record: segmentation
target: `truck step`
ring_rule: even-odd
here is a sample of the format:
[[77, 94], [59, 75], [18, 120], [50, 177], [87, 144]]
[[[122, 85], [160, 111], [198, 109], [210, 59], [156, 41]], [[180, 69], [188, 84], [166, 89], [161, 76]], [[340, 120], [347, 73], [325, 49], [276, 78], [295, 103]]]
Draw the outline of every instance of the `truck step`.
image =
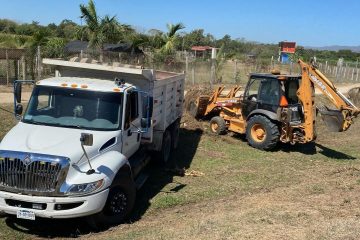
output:
[[135, 183], [137, 190], [139, 190], [144, 184], [148, 178], [150, 176], [147, 174], [143, 173], [139, 175], [136, 180]]

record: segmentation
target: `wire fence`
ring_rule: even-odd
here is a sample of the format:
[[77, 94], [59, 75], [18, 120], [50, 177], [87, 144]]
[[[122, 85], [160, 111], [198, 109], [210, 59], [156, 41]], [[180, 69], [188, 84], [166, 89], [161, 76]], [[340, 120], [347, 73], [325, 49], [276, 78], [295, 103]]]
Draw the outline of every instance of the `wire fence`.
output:
[[[272, 59], [258, 59], [244, 56], [243, 60], [221, 60], [217, 62], [211, 59], [197, 58], [191, 53], [187, 52], [177, 52], [176, 54], [163, 58], [159, 58], [152, 52], [145, 52], [141, 54], [114, 52], [105, 51], [101, 52], [91, 51], [74, 51], [70, 52], [62, 52], [59, 59], [69, 60], [77, 57], [79, 61], [88, 62], [94, 62], [111, 65], [116, 66], [120, 64], [125, 64], [140, 65], [147, 68], [176, 72], [186, 72], [186, 83], [189, 85], [201, 84], [199, 85], [214, 84], [246, 84], [249, 73], [258, 72], [269, 72], [273, 69], [279, 69], [282, 73], [293, 74], [300, 74], [300, 70], [297, 63], [281, 64], [276, 60]], [[54, 69], [48, 66], [42, 65], [42, 58], [49, 57], [48, 51], [42, 51], [41, 47], [29, 49], [0, 49], [0, 85], [6, 85], [11, 86], [15, 79], [22, 79], [26, 80], [30, 79], [39, 80], [54, 75]], [[325, 75], [333, 81], [339, 83], [360, 83], [359, 70], [358, 62], [346, 62], [341, 59], [337, 61], [318, 60], [318, 67]]]

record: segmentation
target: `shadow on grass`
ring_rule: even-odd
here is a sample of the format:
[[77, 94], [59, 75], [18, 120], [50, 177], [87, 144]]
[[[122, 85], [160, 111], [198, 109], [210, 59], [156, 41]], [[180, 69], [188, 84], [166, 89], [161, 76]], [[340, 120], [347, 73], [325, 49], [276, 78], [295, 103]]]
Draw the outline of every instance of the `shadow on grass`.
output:
[[[52, 219], [43, 219], [39, 218], [34, 221], [21, 220], [13, 216], [5, 217], [6, 225], [16, 231], [31, 235], [35, 237], [54, 238], [58, 237], [63, 238], [70, 237], [74, 238], [82, 235], [91, 233], [93, 231], [87, 224], [84, 218], [58, 220]], [[147, 181], [137, 194], [137, 198], [133, 213], [128, 222], [130, 223], [140, 220], [143, 215], [151, 205], [151, 199], [159, 193], [168, 184], [173, 182], [177, 185], [167, 192], [168, 194], [175, 193], [187, 186], [184, 184], [174, 182], [173, 179], [176, 173], [175, 171], [166, 171], [164, 167], [153, 163], [146, 170], [150, 173], [149, 177]], [[178, 149], [173, 152], [171, 165], [172, 165], [179, 169], [186, 169], [190, 167], [202, 134], [202, 130], [195, 130], [181, 129]]]
[[275, 151], [281, 151], [290, 153], [293, 152], [297, 152], [308, 155], [313, 155], [318, 153], [332, 159], [343, 160], [355, 160], [356, 158], [352, 156], [347, 154], [327, 147], [318, 143], [312, 142], [304, 144], [297, 144], [293, 145], [289, 144], [282, 144], [284, 143], [279, 144], [279, 145]]
[[[179, 183], [173, 181], [174, 176], [177, 175], [176, 171], [164, 171], [164, 167], [163, 167], [158, 164], [152, 164], [152, 166], [149, 166], [149, 178], [147, 181], [138, 193], [137, 200], [134, 212], [131, 221], [138, 221], [150, 206], [151, 205], [150, 200], [156, 195], [168, 184], [173, 182], [177, 185], [166, 193], [175, 193], [187, 186], [185, 184]], [[178, 148], [173, 152], [173, 157], [171, 162], [168, 167], [179, 169], [185, 169], [189, 168], [191, 164], [199, 143], [202, 134], [202, 130], [197, 129], [195, 130], [181, 129], [180, 134], [180, 139]]]

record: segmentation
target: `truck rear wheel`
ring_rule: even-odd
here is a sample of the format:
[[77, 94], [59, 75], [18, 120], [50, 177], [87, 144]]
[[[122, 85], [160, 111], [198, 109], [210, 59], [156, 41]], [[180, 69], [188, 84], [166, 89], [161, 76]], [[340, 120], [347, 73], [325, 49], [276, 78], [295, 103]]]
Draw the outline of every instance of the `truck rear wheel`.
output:
[[111, 187], [106, 203], [103, 209], [100, 213], [87, 217], [87, 221], [90, 226], [95, 229], [99, 229], [110, 226], [115, 225], [122, 223], [127, 220], [134, 206], [136, 197], [136, 187], [134, 181], [131, 179], [124, 178], [115, 185]]
[[218, 116], [214, 117], [210, 120], [210, 130], [214, 133], [219, 134], [217, 135], [222, 135], [226, 134], [227, 130], [226, 125], [226, 123], [224, 119]]
[[274, 148], [277, 144], [279, 140], [280, 133], [277, 125], [271, 121], [267, 117], [260, 115], [256, 115], [251, 117], [247, 124], [246, 133], [246, 137], [249, 143], [252, 147], [257, 148], [263, 150], [270, 150]]
[[179, 139], [180, 125], [180, 119], [176, 120], [173, 124], [173, 125], [171, 129], [171, 145], [172, 149], [176, 149], [178, 146]]
[[161, 150], [157, 152], [156, 151], [154, 156], [156, 161], [157, 161], [160, 163], [167, 164], [170, 158], [172, 150], [172, 141], [171, 132], [168, 130], [166, 130], [163, 134], [162, 145]]

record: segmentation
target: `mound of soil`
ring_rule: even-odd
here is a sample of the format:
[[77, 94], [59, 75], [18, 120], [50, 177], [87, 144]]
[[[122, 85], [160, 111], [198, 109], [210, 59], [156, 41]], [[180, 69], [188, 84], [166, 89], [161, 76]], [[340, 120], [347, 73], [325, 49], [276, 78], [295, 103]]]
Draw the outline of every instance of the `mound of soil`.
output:
[[195, 88], [189, 89], [186, 93], [185, 98], [185, 102], [184, 107], [185, 105], [185, 110], [188, 110], [191, 102], [194, 102], [198, 97], [202, 95], [206, 95], [210, 96], [213, 92], [213, 90], [209, 88], [202, 88], [198, 87], [200, 88]]
[[360, 107], [360, 87], [357, 87], [350, 89], [348, 93], [348, 95], [351, 101], [358, 107]]

